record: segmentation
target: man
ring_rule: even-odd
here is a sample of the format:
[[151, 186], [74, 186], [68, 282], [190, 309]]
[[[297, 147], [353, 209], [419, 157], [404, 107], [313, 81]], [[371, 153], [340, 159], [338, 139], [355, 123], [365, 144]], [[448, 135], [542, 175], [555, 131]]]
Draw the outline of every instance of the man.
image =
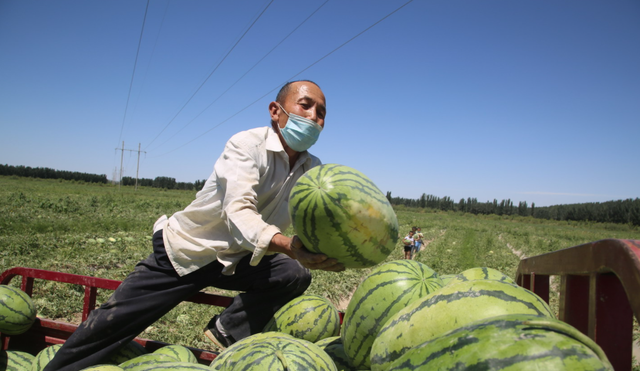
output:
[[290, 238], [280, 233], [290, 225], [288, 210], [288, 196], [295, 182], [305, 171], [321, 163], [306, 150], [315, 143], [324, 125], [327, 104], [321, 89], [312, 81], [296, 81], [285, 85], [268, 107], [271, 118], [271, 127], [256, 128], [236, 134], [229, 140], [214, 167], [214, 171], [192, 204], [168, 218], [164, 215], [154, 225], [153, 252], [147, 259], [139, 263], [106, 303], [92, 312], [60, 349], [44, 370], [78, 370], [101, 362], [181, 302], [208, 286], [244, 292], [234, 298], [232, 304], [206, 326], [205, 334], [222, 349], [247, 336], [259, 332], [278, 309], [307, 289], [312, 279], [308, 269], [343, 271], [342, 265], [324, 255], [310, 253], [296, 236]]

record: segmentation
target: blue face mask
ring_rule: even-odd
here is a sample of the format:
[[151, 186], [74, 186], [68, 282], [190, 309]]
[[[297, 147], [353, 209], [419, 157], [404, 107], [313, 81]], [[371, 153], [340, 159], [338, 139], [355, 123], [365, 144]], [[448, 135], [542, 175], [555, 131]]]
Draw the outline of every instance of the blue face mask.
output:
[[315, 144], [323, 128], [318, 124], [312, 120], [293, 114], [287, 113], [282, 106], [278, 104], [285, 114], [289, 117], [284, 128], [280, 128], [278, 127], [285, 141], [290, 148], [297, 152], [301, 152], [305, 151]]

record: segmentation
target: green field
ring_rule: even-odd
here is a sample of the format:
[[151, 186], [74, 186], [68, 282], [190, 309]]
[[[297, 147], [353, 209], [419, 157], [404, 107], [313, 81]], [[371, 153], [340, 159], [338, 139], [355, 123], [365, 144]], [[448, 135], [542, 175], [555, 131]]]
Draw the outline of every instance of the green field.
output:
[[[136, 191], [131, 187], [118, 188], [111, 185], [98, 185], [64, 181], [0, 176], [0, 211], [5, 217], [0, 220], [0, 270], [18, 266], [44, 269], [121, 280], [132, 270], [135, 264], [151, 252], [150, 238], [154, 221], [163, 214], [170, 215], [188, 205], [196, 193], [192, 191], [164, 190], [143, 187]], [[469, 214], [439, 212], [423, 209], [407, 209], [400, 207], [397, 211], [401, 234], [406, 234], [412, 226], [420, 226], [428, 244], [416, 258], [441, 274], [453, 274], [472, 267], [493, 267], [514, 278], [520, 256], [531, 256], [606, 238], [640, 239], [640, 228], [623, 225], [549, 221], [517, 216], [477, 216]], [[183, 303], [143, 333], [143, 337], [205, 349], [213, 349], [202, 334], [202, 328], [219, 308], [188, 303]], [[37, 281], [34, 290], [34, 297], [40, 316], [75, 323], [79, 322], [84, 290], [80, 287]], [[316, 271], [309, 292], [329, 297], [339, 309], [345, 310], [351, 292], [370, 270], [365, 269], [334, 273]], [[403, 253], [400, 241], [388, 260], [402, 259]], [[110, 292], [100, 292], [99, 301], [105, 300]], [[211, 292], [234, 295], [211, 288]]]

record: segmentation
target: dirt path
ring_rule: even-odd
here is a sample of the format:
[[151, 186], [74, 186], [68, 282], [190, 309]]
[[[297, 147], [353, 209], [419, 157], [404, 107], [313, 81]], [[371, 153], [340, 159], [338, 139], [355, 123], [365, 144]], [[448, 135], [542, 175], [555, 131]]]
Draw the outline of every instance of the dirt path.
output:
[[446, 229], [442, 230], [441, 230], [439, 235], [429, 240], [423, 240], [423, 243], [420, 249], [420, 251], [424, 251], [429, 244], [434, 241], [438, 238], [442, 237], [446, 232]]
[[[508, 243], [506, 243], [506, 245], [512, 252], [515, 255], [521, 260], [527, 257], [526, 256], [522, 251], [516, 249]], [[499, 240], [503, 241], [502, 235], [499, 235]]]

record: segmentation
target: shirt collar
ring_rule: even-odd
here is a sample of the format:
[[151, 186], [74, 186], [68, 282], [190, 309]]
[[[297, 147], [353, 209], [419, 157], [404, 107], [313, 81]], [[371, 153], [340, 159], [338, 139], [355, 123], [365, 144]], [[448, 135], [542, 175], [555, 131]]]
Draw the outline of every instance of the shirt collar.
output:
[[[266, 149], [273, 152], [282, 152], [286, 155], [284, 148], [279, 138], [278, 134], [274, 131], [272, 127], [268, 127], [268, 134], [266, 142]], [[300, 152], [297, 162], [301, 164], [306, 162], [310, 160], [310, 155], [308, 151]]]

